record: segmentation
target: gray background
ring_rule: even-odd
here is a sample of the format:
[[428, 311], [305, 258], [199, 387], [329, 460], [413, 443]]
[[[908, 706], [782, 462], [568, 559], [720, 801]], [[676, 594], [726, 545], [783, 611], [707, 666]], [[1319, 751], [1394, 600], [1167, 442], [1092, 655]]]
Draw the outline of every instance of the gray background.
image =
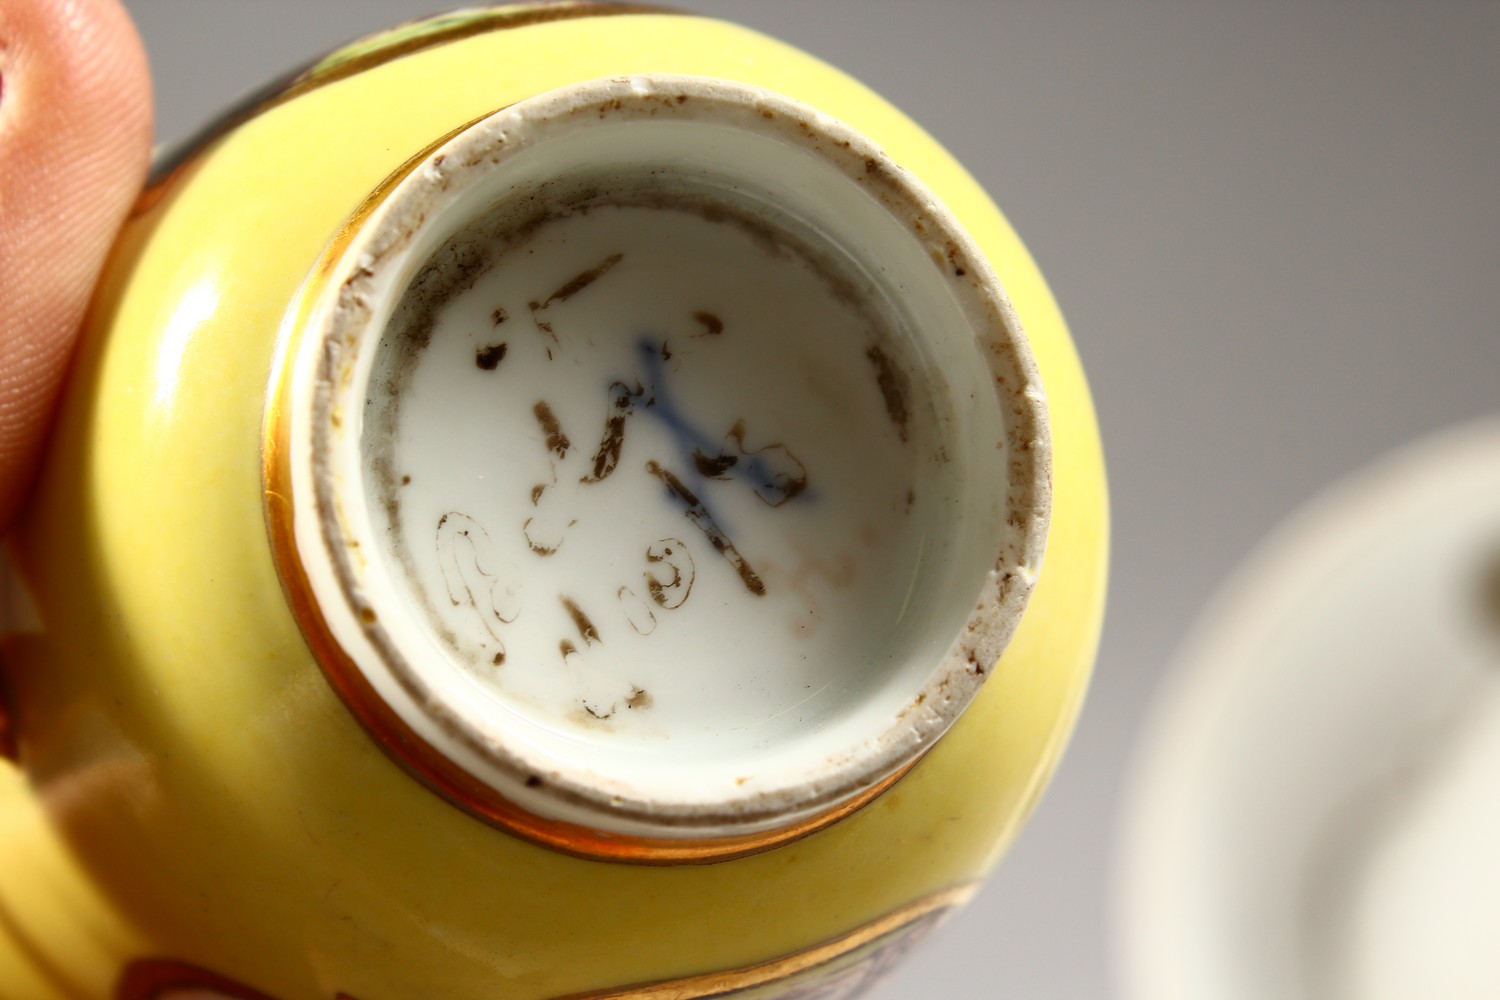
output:
[[[1049, 3], [685, 0], [684, 5], [759, 28], [816, 53], [872, 85], [926, 126], [980, 178], [1028, 242], [1068, 316], [1096, 394], [1111, 470], [1115, 525], [1111, 605], [1094, 687], [1070, 753], [1035, 818], [980, 899], [899, 971], [877, 1000], [984, 997], [1073, 1000], [1112, 997], [1108, 944], [1111, 851], [1122, 777], [1151, 693], [1176, 644], [1214, 587], [1278, 520], [1320, 487], [1420, 434], [1500, 407], [1500, 3], [1196, 3], [1059, 0]], [[443, 0], [361, 0], [357, 2], [128, 0], [155, 64], [161, 139], [178, 137], [247, 88], [358, 34], [429, 11]]]

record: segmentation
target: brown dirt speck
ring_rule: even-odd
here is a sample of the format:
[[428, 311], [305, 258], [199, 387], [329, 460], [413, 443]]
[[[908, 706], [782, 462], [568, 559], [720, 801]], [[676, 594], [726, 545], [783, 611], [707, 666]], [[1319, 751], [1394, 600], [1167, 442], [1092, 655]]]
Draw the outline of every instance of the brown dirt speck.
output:
[[718, 525], [700, 499], [673, 473], [652, 460], [647, 462], [647, 471], [661, 480], [670, 494], [682, 504], [686, 518], [702, 531], [713, 547], [736, 571], [747, 590], [757, 597], [764, 596], [766, 592], [765, 584]]
[[962, 261], [957, 243], [949, 242], [947, 246], [947, 259], [953, 270], [953, 273], [957, 276], [963, 276], [967, 274], [967, 270]]
[[909, 413], [906, 400], [906, 380], [904, 375], [878, 345], [872, 345], [866, 352], [867, 358], [875, 368], [878, 387], [883, 398], [889, 418], [896, 427], [902, 441], [908, 440], [908, 429]]
[[704, 311], [697, 311], [693, 313], [693, 318], [704, 327], [704, 331], [699, 336], [721, 334], [724, 328], [724, 324], [721, 318], [712, 312]]
[[596, 627], [588, 616], [575, 601], [566, 596], [560, 595], [559, 599], [570, 617], [586, 645], [591, 645], [602, 642]]
[[565, 459], [572, 442], [562, 430], [558, 419], [548, 403], [544, 401], [538, 401], [533, 408], [534, 414], [546, 438], [546, 446], [549, 451], [556, 455], [559, 460]]
[[482, 346], [476, 350], [475, 361], [477, 367], [486, 371], [494, 371], [505, 358], [508, 348], [508, 343], [502, 342], [497, 344]]
[[623, 258], [623, 254], [618, 252], [608, 256], [595, 266], [578, 274], [556, 290], [541, 304], [532, 306], [534, 311], [556, 302], [565, 301], [592, 284], [618, 264]]
[[726, 472], [738, 462], [738, 456], [727, 454], [723, 454], [712, 456], [705, 455], [701, 450], [695, 449], [693, 455], [694, 464], [700, 474], [709, 478], [722, 478]]
[[537, 555], [545, 557], [555, 554], [560, 545], [549, 545], [532, 539], [529, 532], [535, 518], [528, 518], [522, 525], [523, 534], [531, 551]]

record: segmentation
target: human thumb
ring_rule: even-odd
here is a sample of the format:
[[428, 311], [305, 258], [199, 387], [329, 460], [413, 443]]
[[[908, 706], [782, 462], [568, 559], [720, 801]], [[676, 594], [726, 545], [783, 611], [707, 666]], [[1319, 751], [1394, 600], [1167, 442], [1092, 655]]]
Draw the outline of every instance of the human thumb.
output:
[[29, 489], [71, 349], [109, 248], [144, 180], [151, 138], [151, 93], [145, 53], [130, 19], [117, 0], [0, 0], [0, 532], [5, 532]]

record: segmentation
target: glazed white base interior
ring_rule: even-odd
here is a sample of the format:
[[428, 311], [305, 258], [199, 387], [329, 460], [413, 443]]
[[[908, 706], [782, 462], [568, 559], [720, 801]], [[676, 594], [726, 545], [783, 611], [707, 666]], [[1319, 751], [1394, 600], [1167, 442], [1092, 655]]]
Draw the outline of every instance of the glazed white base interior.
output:
[[[428, 743], [529, 810], [627, 833], [719, 834], [781, 825], [861, 790], [931, 743], [966, 701], [961, 683], [941, 685], [965, 629], [1004, 644], [1019, 608], [986, 608], [984, 595], [1002, 572], [1029, 590], [1046, 511], [1007, 509], [1035, 484], [1010, 481], [1015, 428], [993, 367], [1008, 310], [976, 255], [937, 252], [914, 232], [949, 221], [936, 205], [893, 204], [884, 190], [852, 181], [848, 141], [757, 97], [724, 98], [724, 84], [674, 81], [668, 92], [632, 83], [635, 104], [664, 101], [673, 114], [562, 115], [558, 103], [517, 113], [469, 152], [490, 157], [455, 169], [446, 151], [413, 180], [438, 194], [394, 200], [371, 247], [358, 254], [360, 336], [337, 361], [331, 428], [309, 459], [357, 556], [312, 582], [348, 603], [328, 623], [381, 695]], [[1040, 406], [1022, 344], [1020, 370], [1006, 387]]]
[[913, 338], [870, 307], [857, 278], [801, 254], [761, 218], [706, 217], [703, 204], [724, 213], [724, 194], [682, 204], [682, 186], [668, 181], [653, 194], [649, 187], [589, 201], [563, 206], [512, 245], [484, 240], [485, 273], [434, 310], [409, 302], [417, 330], [394, 322], [374, 377], [401, 387], [371, 404], [364, 431], [371, 507], [410, 603], [427, 611], [432, 657], [446, 659], [477, 691], [579, 766], [604, 749], [682, 774], [734, 768], [753, 779], [761, 755], [808, 729], [825, 728], [885, 686], [910, 662], [931, 666], [964, 618], [968, 602], [941, 586], [960, 527], [948, 516], [963, 485], [953, 462], [945, 463], [948, 394], [880, 386], [913, 369]]

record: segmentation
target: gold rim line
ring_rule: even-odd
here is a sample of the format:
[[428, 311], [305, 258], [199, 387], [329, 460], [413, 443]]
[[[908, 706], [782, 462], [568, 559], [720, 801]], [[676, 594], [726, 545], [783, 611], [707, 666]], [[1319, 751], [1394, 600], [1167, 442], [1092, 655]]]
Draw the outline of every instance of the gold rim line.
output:
[[[789, 978], [831, 964], [908, 927], [925, 918], [964, 906], [978, 892], [979, 883], [965, 883], [924, 897], [846, 933], [797, 952], [734, 969], [561, 996], [552, 1000], [708, 1000], [749, 989], [775, 985]], [[160, 1000], [165, 991], [209, 988], [239, 1000], [273, 1000], [269, 996], [210, 970], [175, 959], [153, 957], [136, 959], [126, 966], [115, 989], [116, 1000]], [[349, 993], [338, 992], [335, 1000], [355, 1000]]]
[[382, 181], [342, 226], [325, 249], [296, 296], [276, 345], [262, 428], [262, 500], [270, 546], [284, 596], [316, 663], [338, 696], [388, 758], [429, 789], [477, 819], [533, 843], [581, 858], [647, 865], [711, 864], [765, 852], [811, 835], [855, 813], [887, 791], [915, 767], [927, 751], [851, 797], [790, 825], [755, 833], [724, 836], [656, 838], [613, 833], [539, 815], [517, 805], [449, 759], [415, 731], [385, 702], [333, 635], [318, 606], [296, 544], [289, 451], [290, 431], [289, 403], [295, 364], [310, 318], [330, 286], [335, 267], [361, 227], [406, 177], [451, 139], [488, 115], [460, 126], [428, 145]]
[[657, 5], [591, 0], [549, 0], [545, 2], [496, 5], [409, 21], [366, 36], [332, 50], [250, 92], [213, 119], [166, 148], [156, 151], [147, 181], [130, 212], [134, 217], [153, 209], [208, 146], [246, 122], [304, 94], [416, 52], [482, 34], [586, 17], [646, 14], [697, 16], [690, 12]]
[[963, 906], [979, 891], [976, 883], [965, 883], [910, 903], [876, 920], [813, 947], [782, 957], [726, 971], [645, 983], [634, 986], [570, 994], [553, 1000], [707, 1000], [744, 990], [773, 985], [787, 978], [828, 964], [928, 916]]

